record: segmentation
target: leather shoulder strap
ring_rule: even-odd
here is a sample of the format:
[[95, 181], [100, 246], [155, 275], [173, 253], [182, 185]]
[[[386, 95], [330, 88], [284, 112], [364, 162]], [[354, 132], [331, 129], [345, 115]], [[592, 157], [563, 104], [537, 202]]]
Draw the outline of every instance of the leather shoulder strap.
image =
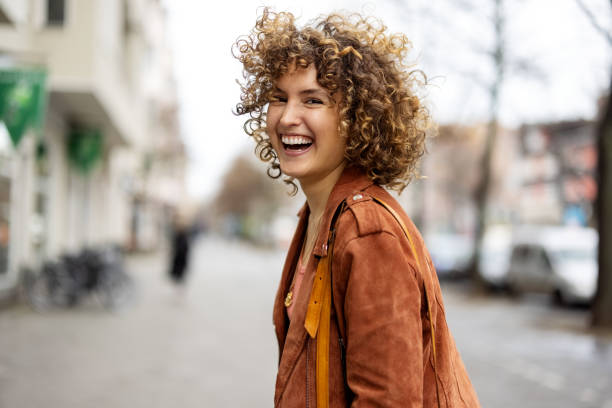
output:
[[[437, 367], [435, 329], [434, 330], [433, 317], [431, 311], [431, 304], [428, 292], [428, 285], [431, 289], [430, 281], [431, 283], [431, 276], [429, 276], [429, 268], [421, 269], [424, 282], [423, 286], [425, 297], [427, 304], [427, 311], [428, 319], [430, 323], [431, 339], [433, 359], [433, 364], [434, 374], [436, 377], [436, 391], [438, 406], [440, 406], [439, 394], [437, 378]], [[393, 208], [383, 201], [374, 197], [374, 201], [382, 205], [396, 220], [400, 225], [405, 235], [409, 241], [412, 253], [416, 261], [418, 268], [422, 267], [419, 256], [411, 236], [405, 224], [399, 215]]]
[[[317, 338], [316, 377], [317, 408], [329, 408], [329, 358], [330, 324], [332, 292], [331, 272], [336, 223], [338, 216], [343, 210], [345, 206], [344, 202], [337, 209], [331, 224], [332, 228], [328, 245], [328, 256], [324, 257], [319, 260], [305, 320], [305, 327], [311, 338]], [[428, 288], [431, 278], [428, 273], [421, 269], [424, 282], [423, 286], [427, 307], [427, 313], [430, 324], [434, 374], [436, 378], [436, 393], [439, 408], [440, 406], [436, 367], [436, 342]], [[399, 215], [393, 208], [378, 198], [372, 197], [374, 201], [381, 205], [394, 217], [401, 227], [410, 244], [411, 250], [419, 268], [421, 267], [420, 258], [408, 229]]]

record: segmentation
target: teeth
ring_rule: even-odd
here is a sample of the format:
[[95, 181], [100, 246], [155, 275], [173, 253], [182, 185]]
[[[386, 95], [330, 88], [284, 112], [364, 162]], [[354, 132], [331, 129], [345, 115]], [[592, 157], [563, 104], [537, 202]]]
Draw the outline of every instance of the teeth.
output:
[[282, 139], [282, 143], [290, 145], [308, 144], [312, 143], [312, 139], [308, 138], [309, 137], [297, 136], [282, 136], [281, 141]]

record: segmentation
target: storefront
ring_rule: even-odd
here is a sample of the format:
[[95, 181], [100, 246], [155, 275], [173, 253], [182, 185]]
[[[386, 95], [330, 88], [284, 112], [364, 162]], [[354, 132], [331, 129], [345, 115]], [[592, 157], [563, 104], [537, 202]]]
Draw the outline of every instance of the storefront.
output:
[[45, 208], [35, 204], [41, 197], [37, 175], [43, 136], [42, 130], [46, 96], [45, 87], [46, 72], [39, 69], [10, 67], [12, 68], [0, 68], [0, 297], [5, 296], [17, 285], [19, 268], [24, 265], [24, 260], [36, 258], [36, 243], [33, 238], [40, 240], [44, 231], [39, 228], [37, 232], [33, 227], [41, 225], [36, 220], [44, 219], [44, 214], [38, 214]]
[[9, 260], [10, 230], [10, 206], [11, 200], [12, 174], [12, 145], [6, 127], [0, 122], [0, 279], [6, 277], [8, 272], [9, 266], [8, 262]]

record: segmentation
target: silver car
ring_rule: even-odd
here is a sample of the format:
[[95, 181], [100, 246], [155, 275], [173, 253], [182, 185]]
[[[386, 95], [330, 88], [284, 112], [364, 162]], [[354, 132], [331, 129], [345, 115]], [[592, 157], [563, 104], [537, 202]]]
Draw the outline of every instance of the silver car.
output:
[[592, 301], [596, 291], [598, 271], [597, 258], [597, 250], [598, 236], [596, 231], [590, 228], [570, 227], [531, 227], [523, 230], [514, 237], [507, 279], [507, 284], [510, 291], [514, 293], [529, 292], [543, 292], [550, 293], [558, 300], [564, 303], [588, 303]]

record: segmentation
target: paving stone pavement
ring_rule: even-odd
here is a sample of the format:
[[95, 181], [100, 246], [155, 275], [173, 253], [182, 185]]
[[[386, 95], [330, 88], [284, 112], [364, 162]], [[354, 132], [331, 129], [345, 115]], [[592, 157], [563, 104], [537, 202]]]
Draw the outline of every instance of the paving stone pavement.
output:
[[131, 407], [265, 407], [271, 405], [277, 356], [270, 311], [283, 254], [279, 251], [260, 251], [246, 245], [205, 238], [194, 247], [189, 279], [184, 291], [172, 285], [165, 276], [167, 261], [163, 254], [132, 257], [127, 266], [137, 285], [137, 295], [134, 303], [115, 313], [108, 313], [93, 301], [76, 309], [39, 314], [22, 305], [0, 312], [0, 408]]
[[[137, 294], [132, 304], [116, 312], [108, 312], [92, 301], [72, 310], [37, 313], [23, 305], [0, 310], [0, 408], [127, 407], [131, 408], [182, 407], [272, 407], [277, 352], [271, 319], [272, 304], [283, 259], [283, 251], [257, 249], [241, 243], [206, 236], [195, 244], [187, 286], [180, 290], [165, 278], [167, 259], [163, 253], [131, 257], [127, 266], [137, 285]], [[609, 337], [586, 331], [587, 311], [553, 308], [541, 298], [528, 298], [517, 302], [502, 298], [468, 296], [462, 285], [445, 285], [443, 289], [449, 323], [484, 407], [569, 407], [612, 408], [612, 342]]]

